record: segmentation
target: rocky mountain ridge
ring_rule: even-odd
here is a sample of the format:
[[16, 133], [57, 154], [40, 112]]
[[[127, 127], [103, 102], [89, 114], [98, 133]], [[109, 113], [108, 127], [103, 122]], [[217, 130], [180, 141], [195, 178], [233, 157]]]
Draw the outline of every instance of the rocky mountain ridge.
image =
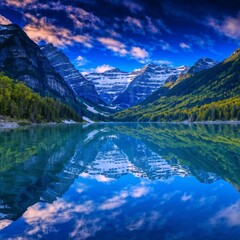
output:
[[34, 90], [42, 95], [49, 95], [55, 98], [64, 100], [65, 101], [75, 101], [75, 96], [73, 92], [63, 79], [55, 70], [51, 65], [48, 60], [43, 54], [38, 45], [33, 42], [19, 26], [14, 24], [8, 25], [0, 25], [0, 70], [10, 77], [21, 81], [25, 82], [27, 86]]
[[59, 73], [68, 85], [74, 92], [77, 97], [81, 97], [92, 102], [97, 103], [103, 104], [103, 102], [96, 91], [95, 87], [92, 81], [89, 81], [83, 77], [83, 76], [74, 66], [70, 61], [68, 57], [60, 50], [57, 48], [52, 45], [54, 44], [48, 44], [46, 45], [41, 47], [42, 52], [49, 61], [56, 71], [58, 73]]

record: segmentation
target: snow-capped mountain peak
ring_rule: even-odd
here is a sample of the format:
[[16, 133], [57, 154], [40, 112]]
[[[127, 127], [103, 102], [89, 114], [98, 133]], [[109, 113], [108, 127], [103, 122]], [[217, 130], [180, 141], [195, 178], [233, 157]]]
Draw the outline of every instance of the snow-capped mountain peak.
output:
[[164, 65], [147, 64], [140, 69], [134, 70], [130, 75], [132, 76], [131, 81], [128, 86], [123, 92], [119, 94], [113, 102], [115, 104], [120, 108], [127, 108], [137, 104], [144, 100], [144, 99], [150, 95], [165, 83], [166, 79], [173, 75], [177, 75], [177, 76], [188, 68], [184, 66], [178, 67], [180, 68], [171, 67]]
[[115, 105], [119, 108], [124, 108], [132, 106], [143, 100], [153, 92], [163, 85], [168, 77], [174, 75], [178, 75], [187, 69], [189, 69], [185, 66], [181, 66], [177, 68], [166, 66], [168, 65], [161, 65], [161, 66], [151, 63], [150, 63], [143, 66], [142, 68], [133, 70], [132, 72], [124, 72], [117, 68], [112, 69], [104, 72], [105, 73], [91, 73], [85, 76], [87, 80], [91, 80], [95, 84], [97, 92], [100, 96], [106, 103], [111, 105]]
[[196, 61], [194, 65], [189, 69], [188, 73], [193, 74], [201, 71], [204, 70], [208, 69], [216, 65], [217, 63], [218, 65], [218, 62], [213, 60], [209, 58], [200, 58], [200, 59]]

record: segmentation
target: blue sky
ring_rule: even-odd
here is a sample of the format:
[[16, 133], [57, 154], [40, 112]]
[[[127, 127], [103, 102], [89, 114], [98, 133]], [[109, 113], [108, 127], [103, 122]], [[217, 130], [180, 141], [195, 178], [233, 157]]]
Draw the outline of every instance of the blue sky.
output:
[[47, 43], [52, 43], [63, 50], [70, 59], [81, 72], [102, 71], [115, 66], [126, 71], [130, 71], [147, 63], [166, 64], [175, 66], [184, 65], [191, 65], [198, 59], [202, 57], [209, 57], [219, 61], [224, 59], [240, 46], [240, 4], [238, 0], [223, 1], [209, 0], [196, 1], [184, 0], [133, 0], [76, 0], [68, 1], [24, 0], [20, 1], [10, 0], [3, 0], [0, 9], [0, 14], [23, 28], [30, 38], [40, 45]]

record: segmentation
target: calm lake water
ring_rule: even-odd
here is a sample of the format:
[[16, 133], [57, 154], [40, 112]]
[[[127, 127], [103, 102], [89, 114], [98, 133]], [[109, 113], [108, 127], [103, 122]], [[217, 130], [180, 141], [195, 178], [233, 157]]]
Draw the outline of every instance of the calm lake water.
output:
[[178, 239], [240, 239], [240, 125], [227, 124], [211, 125], [157, 124], [122, 124], [63, 125], [30, 127], [16, 130], [0, 131], [0, 239], [139, 239], [161, 239], [165, 240]]

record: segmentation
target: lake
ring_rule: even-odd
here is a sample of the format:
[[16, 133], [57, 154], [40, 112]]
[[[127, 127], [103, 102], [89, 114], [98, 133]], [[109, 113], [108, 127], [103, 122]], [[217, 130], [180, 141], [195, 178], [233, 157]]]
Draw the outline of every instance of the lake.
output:
[[177, 239], [240, 239], [240, 125], [230, 124], [213, 124], [209, 125], [201, 124], [152, 124], [148, 123], [136, 124], [112, 123], [104, 124], [98, 124], [54, 125], [29, 127], [0, 131], [0, 239], [152, 239], [162, 239], [166, 240]]

